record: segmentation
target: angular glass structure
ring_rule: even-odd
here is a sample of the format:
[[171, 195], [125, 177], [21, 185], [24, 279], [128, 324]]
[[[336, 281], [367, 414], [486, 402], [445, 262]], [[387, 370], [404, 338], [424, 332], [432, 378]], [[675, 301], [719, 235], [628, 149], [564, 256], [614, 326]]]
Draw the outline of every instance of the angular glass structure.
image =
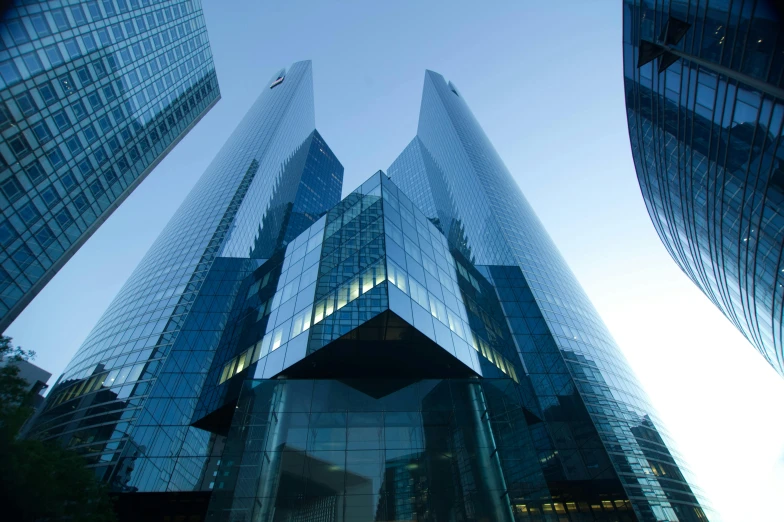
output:
[[300, 62], [274, 75], [267, 86], [137, 267], [52, 389], [33, 430], [33, 436], [57, 440], [86, 454], [98, 475], [129, 490], [156, 491], [198, 489], [200, 468], [211, 448], [210, 437], [189, 425], [191, 415], [233, 299], [233, 289], [258, 262], [254, 253], [275, 249], [271, 241], [283, 247], [290, 236], [280, 231], [286, 222], [291, 230], [311, 223], [339, 200], [343, 168], [315, 130], [311, 62]]
[[782, 319], [784, 311], [784, 149], [781, 144], [784, 115], [784, 41], [781, 12], [770, 1], [680, 2], [666, 5], [637, 0], [624, 1], [624, 80], [631, 147], [641, 191], [656, 231], [675, 262], [780, 374], [784, 376], [784, 346], [782, 342]]
[[379, 171], [341, 201], [342, 167], [314, 127], [311, 63], [301, 62], [275, 76], [122, 290], [55, 387], [33, 429], [33, 436], [58, 440], [84, 453], [93, 469], [119, 494], [120, 519], [133, 520], [145, 513], [192, 520], [233, 521], [339, 520], [344, 521], [705, 521], [709, 518], [625, 361], [454, 86], [428, 71], [418, 135], [389, 169], [393, 179]]
[[200, 0], [151, 2], [147, 0], [96, 0], [64, 5], [60, 1], [28, 2], [8, 10], [0, 27], [0, 255], [0, 331], [6, 328], [51, 278], [165, 156], [220, 98]]

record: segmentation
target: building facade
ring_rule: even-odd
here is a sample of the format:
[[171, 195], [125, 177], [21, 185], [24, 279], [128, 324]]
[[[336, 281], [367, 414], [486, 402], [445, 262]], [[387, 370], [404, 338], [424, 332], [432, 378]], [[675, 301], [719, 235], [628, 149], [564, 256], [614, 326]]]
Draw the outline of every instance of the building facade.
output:
[[0, 30], [0, 259], [0, 331], [4, 330], [77, 250], [167, 154], [220, 98], [200, 0], [169, 0], [162, 2], [110, 0], [81, 2], [65, 6], [60, 2], [21, 2], [6, 12]]
[[624, 79], [631, 146], [641, 191], [656, 231], [675, 262], [782, 376], [784, 372], [782, 321], [784, 298], [784, 149], [781, 145], [784, 114], [784, 39], [781, 14], [770, 1], [680, 2], [669, 4], [627, 0], [623, 3], [624, 27]]
[[[225, 319], [221, 306], [231, 302], [232, 286], [258, 261], [248, 256], [273, 250], [268, 241], [285, 244], [286, 236], [267, 229], [288, 222], [301, 227], [303, 222], [312, 221], [341, 198], [342, 167], [315, 130], [311, 62], [299, 62], [275, 75], [259, 97], [104, 314], [52, 389], [46, 406], [35, 425], [36, 436], [57, 440], [85, 454], [98, 475], [131, 490], [157, 491], [198, 489], [198, 469], [208, 453], [211, 441], [190, 424], [190, 416]], [[128, 475], [127, 455], [136, 455], [130, 481], [117, 479], [117, 474]]]
[[342, 167], [314, 127], [311, 63], [301, 62], [275, 75], [55, 385], [32, 433], [38, 437], [57, 440], [84, 453], [93, 469], [120, 495], [121, 516], [131, 520], [143, 513], [214, 521], [367, 520], [630, 521], [705, 522], [709, 517], [630, 369], [455, 87], [435, 73], [427, 71], [418, 134], [389, 169], [390, 177], [379, 171], [341, 201]]
[[[702, 520], [706, 515], [669, 440], [626, 360], [464, 100], [456, 86], [435, 72], [426, 72], [417, 136], [388, 171], [392, 180], [422, 208], [434, 208], [436, 213], [427, 217], [438, 224], [452, 245], [493, 280], [517, 351], [542, 409], [553, 411], [559, 422], [545, 423], [556, 450], [539, 454], [541, 459], [548, 462], [546, 477], [566, 491], [586, 480], [618, 479], [640, 520]], [[662, 473], [665, 468], [679, 471]]]

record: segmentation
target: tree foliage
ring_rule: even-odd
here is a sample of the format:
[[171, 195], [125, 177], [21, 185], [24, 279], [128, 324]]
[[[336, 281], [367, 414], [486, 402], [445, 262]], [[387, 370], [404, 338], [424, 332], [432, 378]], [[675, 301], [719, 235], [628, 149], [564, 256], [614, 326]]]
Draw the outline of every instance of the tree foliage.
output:
[[27, 391], [27, 383], [19, 375], [19, 368], [13, 363], [31, 359], [35, 353], [13, 347], [11, 338], [0, 335], [0, 358], [4, 359], [4, 364], [0, 368], [0, 471], [0, 496], [4, 499], [1, 511], [4, 520], [39, 522], [67, 521], [92, 522], [114, 522], [116, 518], [106, 488], [85, 465], [81, 456], [54, 443], [35, 440], [21, 440], [17, 438], [18, 431], [33, 411], [31, 392]]

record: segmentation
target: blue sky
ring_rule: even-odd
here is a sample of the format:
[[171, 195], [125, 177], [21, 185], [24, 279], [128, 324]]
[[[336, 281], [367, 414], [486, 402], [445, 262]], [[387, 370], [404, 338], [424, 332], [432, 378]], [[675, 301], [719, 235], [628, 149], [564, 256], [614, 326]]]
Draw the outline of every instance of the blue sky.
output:
[[449, 1], [233, 1], [204, 0], [204, 9], [222, 94], [222, 99], [73, 258], [7, 331], [20, 346], [38, 351], [37, 364], [58, 375], [170, 217], [275, 71], [298, 60], [313, 59], [317, 127], [345, 167], [344, 193], [348, 193], [377, 169], [386, 169], [415, 134], [425, 68], [437, 70], [458, 87], [624, 351], [701, 485], [724, 521], [776, 520], [781, 513], [773, 500], [784, 491], [784, 382], [682, 273], [666, 253], [651, 224], [640, 195], [631, 158], [624, 105], [621, 54], [621, 2]]

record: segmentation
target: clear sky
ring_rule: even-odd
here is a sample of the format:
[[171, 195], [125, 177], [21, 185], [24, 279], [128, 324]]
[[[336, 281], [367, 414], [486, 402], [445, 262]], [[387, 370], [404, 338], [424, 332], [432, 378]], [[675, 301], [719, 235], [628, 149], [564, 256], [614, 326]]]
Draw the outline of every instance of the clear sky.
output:
[[656, 236], [641, 198], [630, 154], [623, 91], [620, 0], [566, 1], [384, 1], [204, 0], [204, 9], [222, 94], [222, 99], [69, 262], [7, 331], [19, 345], [38, 352], [36, 363], [58, 376], [172, 214], [275, 71], [300, 59], [313, 59], [317, 127], [345, 167], [344, 195], [380, 168], [385, 170], [415, 134], [425, 68], [435, 70], [454, 81], [627, 356], [709, 499], [726, 522], [781, 520], [777, 499], [784, 489], [784, 379], [780, 378], [675, 265]]

